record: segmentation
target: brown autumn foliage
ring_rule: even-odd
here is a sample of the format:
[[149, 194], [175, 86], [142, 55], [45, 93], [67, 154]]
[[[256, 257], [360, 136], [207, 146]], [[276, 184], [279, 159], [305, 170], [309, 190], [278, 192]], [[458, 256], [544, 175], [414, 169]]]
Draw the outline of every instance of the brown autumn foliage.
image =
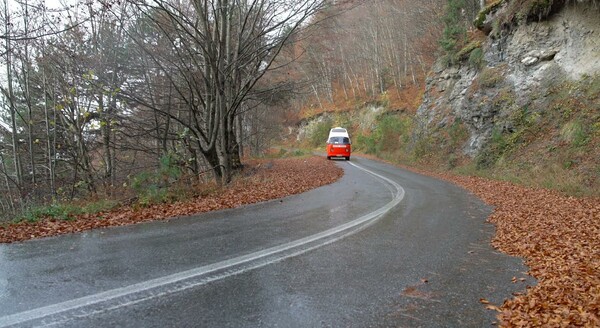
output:
[[[422, 88], [416, 85], [409, 85], [401, 89], [389, 88], [383, 96], [377, 97], [379, 99], [364, 97], [364, 102], [372, 102], [385, 99], [388, 107], [394, 110], [401, 110], [411, 114], [415, 114], [422, 98], [423, 92]], [[354, 110], [356, 105], [356, 99], [345, 99], [337, 87], [333, 87], [335, 91], [334, 102], [323, 102], [323, 107], [303, 107], [296, 115], [295, 120], [312, 117], [318, 114], [326, 112], [330, 113], [341, 112], [348, 112]]]
[[493, 246], [507, 254], [524, 258], [530, 274], [538, 280], [538, 285], [528, 287], [526, 293], [516, 295], [513, 299], [507, 300], [499, 307], [488, 305], [488, 308], [499, 311], [498, 318], [502, 327], [600, 327], [600, 199], [566, 197], [555, 191], [523, 187], [509, 182], [490, 180], [485, 178], [421, 172], [451, 181], [467, 189], [495, 208], [494, 212], [488, 220], [496, 226], [496, 234], [492, 242]]
[[528, 288], [527, 293], [506, 301], [501, 307], [499, 317], [502, 325], [508, 327], [527, 327], [532, 326], [565, 327], [571, 326], [594, 327], [600, 326], [600, 199], [590, 198], [581, 199], [563, 196], [554, 191], [526, 188], [506, 182], [493, 181], [472, 177], [452, 177], [451, 180], [472, 191], [486, 202], [495, 206], [495, 211], [488, 220], [496, 225], [497, 230], [493, 245], [507, 254], [523, 257], [530, 269], [529, 273], [538, 280], [538, 284]]
[[230, 186], [207, 195], [186, 201], [166, 204], [158, 204], [143, 208], [137, 208], [133, 206], [126, 206], [107, 212], [81, 215], [71, 220], [64, 220], [47, 218], [36, 222], [22, 222], [5, 226], [0, 226], [0, 243], [8, 243], [63, 234], [74, 233], [97, 228], [126, 225], [155, 220], [161, 220], [210, 211], [236, 207], [300, 193], [338, 180], [343, 174], [343, 170], [330, 161], [320, 157], [309, 157], [272, 160], [256, 160], [249, 163], [241, 174]]

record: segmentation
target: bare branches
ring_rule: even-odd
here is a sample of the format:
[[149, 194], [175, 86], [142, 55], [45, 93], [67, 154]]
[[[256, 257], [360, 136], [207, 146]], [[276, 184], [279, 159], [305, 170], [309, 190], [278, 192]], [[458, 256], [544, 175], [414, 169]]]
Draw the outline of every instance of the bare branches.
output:
[[[295, 72], [308, 82], [313, 95], [305, 97], [299, 105], [306, 108], [315, 107], [321, 108], [343, 104], [354, 99], [373, 99], [389, 93], [400, 94], [407, 86], [411, 87], [421, 82], [425, 75], [423, 67], [428, 65], [434, 60], [437, 49], [441, 21], [439, 15], [445, 3], [443, 0], [414, 1], [402, 0], [373, 0], [373, 1], [354, 3], [332, 6], [312, 19], [318, 21], [308, 33], [300, 36], [297, 51], [306, 54], [295, 65]], [[321, 21], [322, 17], [331, 17]]]
[[[277, 116], [264, 104], [280, 104], [286, 102], [283, 96], [296, 92], [283, 72], [299, 57], [286, 55], [313, 22], [323, 22], [329, 14], [320, 14], [326, 7], [326, 0], [178, 0], [80, 1], [58, 9], [48, 9], [41, 0], [20, 0], [17, 7], [0, 13], [3, 29], [0, 33], [0, 49], [7, 74], [0, 83], [0, 117], [5, 123], [0, 130], [0, 176], [5, 184], [0, 190], [11, 190], [10, 200], [48, 201], [61, 197], [70, 198], [97, 192], [113, 190], [136, 167], [147, 169], [149, 160], [159, 165], [161, 157], [173, 158], [193, 177], [211, 168], [217, 182], [227, 183], [235, 170], [241, 167], [242, 144], [275, 134], [273, 121]], [[145, 162], [137, 164], [138, 158], [144, 158]]]

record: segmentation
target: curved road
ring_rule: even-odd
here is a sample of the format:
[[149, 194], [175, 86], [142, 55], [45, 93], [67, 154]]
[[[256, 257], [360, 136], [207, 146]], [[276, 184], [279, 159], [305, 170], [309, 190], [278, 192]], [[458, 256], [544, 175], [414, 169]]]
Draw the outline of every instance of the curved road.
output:
[[[354, 158], [352, 162], [338, 162], [346, 174], [337, 182], [300, 195], [240, 208], [181, 218], [0, 246], [0, 327], [55, 326], [60, 327], [345, 327], [483, 327], [492, 325], [496, 313], [485, 308], [480, 299], [499, 304], [514, 292], [523, 291], [526, 283], [532, 284], [521, 261], [496, 252], [489, 245], [494, 229], [484, 222], [491, 210], [481, 201], [454, 185], [366, 159]], [[526, 278], [525, 282], [512, 283], [513, 277]]]

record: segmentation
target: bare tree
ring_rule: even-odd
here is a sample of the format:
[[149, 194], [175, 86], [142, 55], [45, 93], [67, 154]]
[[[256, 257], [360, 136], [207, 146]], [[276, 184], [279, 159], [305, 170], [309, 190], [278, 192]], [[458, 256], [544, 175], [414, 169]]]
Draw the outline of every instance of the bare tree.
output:
[[189, 115], [185, 117], [152, 105], [151, 100], [129, 95], [131, 99], [176, 121], [187, 129], [194, 143], [193, 147], [200, 152], [213, 169], [216, 179], [221, 183], [229, 183], [232, 173], [241, 166], [236, 118], [242, 105], [257, 83], [269, 70], [283, 47], [290, 40], [290, 36], [302, 28], [304, 23], [325, 4], [323, 0], [208, 0], [188, 2], [171, 2], [159, 1], [139, 2], [135, 4], [157, 30], [166, 36], [175, 55], [154, 52], [140, 35], [132, 36], [138, 46], [145, 50], [176, 92], [179, 106], [183, 106]]
[[[17, 113], [13, 83], [13, 57], [12, 42], [10, 37], [5, 37], [6, 70], [7, 88], [2, 88], [2, 92], [7, 100], [10, 117], [10, 125], [12, 145], [12, 151], [14, 170], [16, 178], [15, 181], [18, 189], [22, 188], [22, 173], [21, 158], [18, 145]], [[9, 8], [8, 0], [4, 0], [4, 21], [5, 35], [10, 36], [13, 30], [12, 26], [11, 15]]]
[[315, 103], [323, 107], [339, 94], [343, 94], [347, 101], [348, 95], [365, 100], [390, 91], [400, 93], [406, 87], [412, 87], [422, 82], [430, 65], [435, 58], [441, 26], [440, 16], [446, 1], [442, 0], [413, 1], [403, 0], [372, 0], [355, 7], [339, 3], [328, 10], [334, 18], [318, 24], [318, 33], [307, 35], [305, 41], [301, 43], [306, 51], [299, 64], [300, 70], [309, 84], [312, 97], [306, 97], [307, 107]]

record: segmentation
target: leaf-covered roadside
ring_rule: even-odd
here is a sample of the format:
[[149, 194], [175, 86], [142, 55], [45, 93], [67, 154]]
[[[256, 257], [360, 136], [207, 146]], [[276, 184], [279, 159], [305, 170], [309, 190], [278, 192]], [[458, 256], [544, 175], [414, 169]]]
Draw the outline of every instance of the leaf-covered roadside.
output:
[[[494, 306], [484, 299], [480, 300], [488, 309], [499, 311], [498, 318], [501, 327], [600, 327], [600, 198], [579, 198], [563, 196], [556, 191], [523, 187], [510, 182], [493, 180], [474, 176], [462, 176], [446, 173], [435, 173], [431, 171], [400, 165], [408, 170], [452, 182], [468, 190], [490, 205], [494, 206], [494, 211], [488, 220], [496, 226], [496, 233], [492, 242], [494, 247], [507, 254], [524, 258], [526, 264], [530, 269], [528, 273], [538, 280], [537, 285], [528, 287], [526, 292], [506, 301], [500, 306]], [[369, 158], [375, 157], [367, 155], [360, 155]], [[513, 282], [519, 281], [514, 277]]]
[[36, 238], [72, 233], [98, 228], [128, 225], [147, 221], [158, 220], [235, 207], [283, 197], [304, 192], [336, 181], [343, 175], [343, 170], [330, 161], [320, 157], [311, 157], [307, 158], [292, 158], [264, 161], [257, 161], [247, 166], [243, 175], [229, 186], [219, 192], [187, 201], [168, 204], [158, 204], [143, 208], [135, 208], [131, 206], [122, 207], [109, 212], [103, 212], [78, 216], [73, 220], [45, 219], [35, 222], [22, 222], [5, 226], [0, 226], [0, 243], [8, 243]]
[[538, 280], [538, 284], [528, 288], [527, 292], [505, 302], [500, 308], [499, 319], [502, 326], [509, 327], [530, 327], [534, 326], [555, 327], [600, 327], [600, 199], [565, 197], [554, 191], [527, 188], [507, 182], [495, 181], [477, 177], [467, 177], [444, 175], [444, 179], [449, 180], [469, 190], [496, 209], [488, 220], [496, 225], [497, 231], [492, 243], [498, 249], [508, 254], [524, 258], [530, 274]]

